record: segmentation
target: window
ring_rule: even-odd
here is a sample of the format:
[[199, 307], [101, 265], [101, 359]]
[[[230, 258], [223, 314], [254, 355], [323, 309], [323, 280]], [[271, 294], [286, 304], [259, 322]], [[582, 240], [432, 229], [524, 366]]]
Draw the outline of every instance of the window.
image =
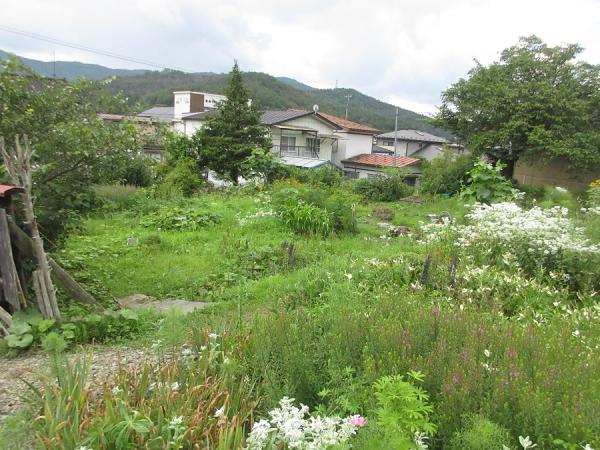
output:
[[316, 138], [307, 138], [306, 140], [307, 148], [307, 152], [312, 156], [318, 157], [320, 149], [320, 139]]
[[296, 140], [296, 138], [292, 136], [281, 136], [280, 144], [280, 148], [282, 153], [286, 153], [295, 152]]
[[349, 170], [344, 170], [344, 173], [347, 178], [352, 179], [357, 179], [359, 178], [359, 174], [357, 171]]

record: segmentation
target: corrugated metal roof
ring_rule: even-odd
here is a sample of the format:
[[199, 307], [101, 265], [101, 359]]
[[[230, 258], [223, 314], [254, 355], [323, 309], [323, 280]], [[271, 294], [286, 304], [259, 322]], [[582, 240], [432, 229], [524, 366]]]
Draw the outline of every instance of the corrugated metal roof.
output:
[[[397, 138], [399, 139], [413, 141], [419, 141], [437, 143], [443, 143], [447, 142], [447, 139], [425, 132], [419, 130], [409, 129], [402, 130], [397, 130]], [[376, 137], [383, 138], [394, 138], [394, 131], [386, 133], [380, 134]]]
[[261, 122], [265, 125], [274, 125], [282, 122], [300, 117], [311, 114], [310, 112], [302, 110], [273, 110], [264, 112], [261, 117]]
[[325, 160], [303, 157], [298, 157], [286, 156], [282, 158], [282, 162], [287, 165], [290, 165], [303, 168], [315, 168], [320, 167], [324, 165], [331, 164], [330, 160]]
[[421, 163], [420, 159], [408, 157], [382, 154], [362, 154], [340, 161], [344, 164], [351, 164], [378, 167], [403, 167]]
[[150, 117], [159, 121], [164, 122], [171, 122], [174, 117], [174, 107], [162, 106], [158, 106], [149, 109], [142, 112], [137, 115], [139, 117]]

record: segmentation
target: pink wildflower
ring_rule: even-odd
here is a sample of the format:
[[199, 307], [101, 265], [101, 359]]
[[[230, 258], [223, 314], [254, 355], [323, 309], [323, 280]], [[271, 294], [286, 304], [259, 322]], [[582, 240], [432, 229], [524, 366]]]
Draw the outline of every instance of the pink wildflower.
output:
[[355, 426], [359, 428], [361, 428], [365, 426], [366, 424], [366, 419], [363, 417], [359, 415], [354, 415], [350, 417], [350, 423]]

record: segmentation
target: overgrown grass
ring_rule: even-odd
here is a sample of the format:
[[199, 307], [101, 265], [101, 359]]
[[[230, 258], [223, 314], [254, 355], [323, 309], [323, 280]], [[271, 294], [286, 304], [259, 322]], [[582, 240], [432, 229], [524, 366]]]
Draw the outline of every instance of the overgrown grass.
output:
[[[131, 209], [89, 218], [83, 233], [71, 237], [59, 257], [85, 283], [102, 286], [104, 299], [141, 293], [160, 298], [181, 298], [213, 302], [213, 306], [178, 318], [167, 318], [159, 337], [174, 356], [184, 344], [198, 355], [207, 350], [207, 328], [224, 336], [220, 344], [227, 349], [227, 375], [231, 381], [246, 378], [257, 390], [244, 393], [248, 401], [258, 400], [254, 414], [262, 417], [285, 396], [294, 397], [317, 411], [340, 416], [359, 413], [374, 421], [378, 417], [374, 385], [381, 377], [403, 375], [412, 370], [424, 373], [423, 387], [433, 408], [430, 419], [438, 431], [428, 442], [432, 449], [485, 446], [490, 442], [516, 448], [520, 436], [529, 436], [542, 448], [569, 448], [599, 444], [600, 364], [596, 354], [600, 343], [599, 312], [594, 292], [568, 290], [563, 274], [544, 271], [524, 272], [511, 257], [486, 258], [467, 251], [458, 255], [449, 244], [422, 244], [418, 226], [432, 215], [451, 216], [460, 223], [468, 208], [457, 198], [422, 197], [421, 202], [355, 203], [356, 232], [298, 234], [273, 212], [270, 193], [247, 189], [170, 202], [167, 206], [219, 216], [221, 222], [192, 230], [155, 229], [142, 226], [150, 213], [166, 206], [163, 200], [154, 205], [147, 199]], [[119, 387], [128, 393], [128, 405], [143, 411], [155, 428], [144, 435], [167, 440], [168, 421], [157, 410], [171, 404], [189, 425], [187, 411], [172, 403], [136, 399], [134, 390], [145, 390], [141, 375], [123, 373]], [[392, 237], [371, 213], [379, 205], [394, 211], [393, 225], [409, 226], [413, 235]], [[579, 214], [577, 207], [570, 214], [598, 242], [596, 216]], [[120, 411], [109, 406], [96, 410], [107, 433], [123, 419], [109, 419]], [[378, 440], [370, 426], [355, 448], [371, 448]], [[138, 434], [130, 442], [147, 442]], [[93, 434], [79, 436], [91, 443]], [[226, 353], [214, 354], [223, 362]], [[245, 434], [253, 422], [248, 418]]]

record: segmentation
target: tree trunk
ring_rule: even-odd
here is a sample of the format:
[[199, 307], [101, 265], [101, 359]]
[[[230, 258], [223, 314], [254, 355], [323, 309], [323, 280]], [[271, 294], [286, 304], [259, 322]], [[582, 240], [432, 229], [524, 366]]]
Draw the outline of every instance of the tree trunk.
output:
[[[23, 199], [23, 208], [26, 220], [31, 233], [33, 255], [38, 265], [38, 269], [41, 273], [44, 282], [39, 285], [46, 289], [46, 293], [49, 307], [45, 314], [42, 312], [47, 319], [60, 319], [60, 314], [57, 303], [55, 291], [50, 276], [50, 270], [48, 261], [40, 234], [38, 228], [34, 212], [34, 205], [32, 193], [32, 173], [31, 162], [32, 150], [29, 141], [25, 135], [23, 138], [24, 145], [22, 147], [18, 135], [15, 138], [15, 146], [10, 153], [6, 149], [3, 141], [0, 141], [0, 149], [8, 172], [14, 184], [23, 187], [25, 191], [22, 195]], [[37, 302], [41, 302], [40, 297]]]

